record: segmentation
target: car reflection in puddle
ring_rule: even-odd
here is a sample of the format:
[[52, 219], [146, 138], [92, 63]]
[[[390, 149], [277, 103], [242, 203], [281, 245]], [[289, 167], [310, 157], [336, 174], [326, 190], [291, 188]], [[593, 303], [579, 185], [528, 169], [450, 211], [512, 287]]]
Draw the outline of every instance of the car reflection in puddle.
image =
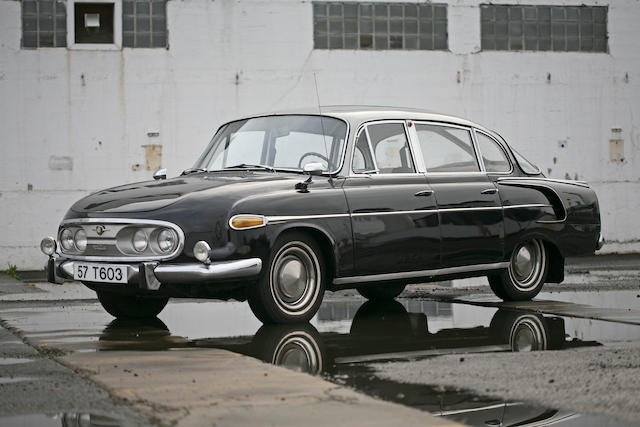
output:
[[172, 336], [164, 323], [158, 319], [144, 323], [115, 320], [106, 327], [99, 341], [99, 350], [135, 349], [140, 350], [156, 350], [184, 347], [196, 347], [224, 349], [256, 358], [266, 362], [313, 375], [321, 375], [334, 382], [352, 387], [368, 394], [423, 410], [471, 425], [526, 425], [530, 423], [572, 423], [578, 416], [583, 424], [585, 417], [569, 412], [518, 402], [509, 402], [457, 389], [424, 385], [404, 384], [378, 378], [363, 362], [391, 360], [410, 360], [444, 354], [477, 352], [554, 350], [600, 345], [597, 341], [566, 340], [564, 318], [515, 311], [499, 310], [492, 316], [489, 326], [441, 329], [434, 333], [429, 332], [427, 316], [422, 312], [410, 312], [399, 301], [377, 302], [362, 303], [353, 316], [348, 332], [320, 332], [312, 324], [284, 325], [263, 325], [253, 336], [193, 339]]
[[281, 365], [312, 374], [333, 374], [338, 366], [345, 364], [389, 360], [422, 358], [444, 354], [497, 351], [519, 351], [552, 350], [584, 346], [601, 345], [595, 341], [565, 340], [564, 319], [557, 317], [547, 317], [537, 314], [500, 310], [495, 313], [488, 327], [484, 326], [444, 329], [434, 333], [429, 333], [427, 316], [423, 313], [408, 312], [401, 302], [393, 301], [379, 303], [370, 301], [363, 303], [354, 316], [348, 333], [328, 332], [320, 333], [312, 324], [292, 325], [263, 325], [253, 337], [197, 339], [190, 342], [191, 346], [220, 348], [254, 357], [269, 363]]

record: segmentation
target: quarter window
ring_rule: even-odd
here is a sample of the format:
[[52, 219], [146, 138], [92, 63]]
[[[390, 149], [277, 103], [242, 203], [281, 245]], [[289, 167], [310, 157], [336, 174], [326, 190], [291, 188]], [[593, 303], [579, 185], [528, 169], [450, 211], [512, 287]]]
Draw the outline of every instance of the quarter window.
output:
[[[362, 132], [356, 143], [354, 154], [353, 166], [354, 172], [360, 173], [369, 172], [390, 173], [410, 173], [415, 172], [415, 170], [403, 124], [401, 123], [381, 123], [367, 126], [367, 133]], [[365, 139], [368, 132], [369, 140]], [[375, 168], [370, 166], [375, 162]]]
[[480, 171], [473, 146], [470, 130], [436, 125], [416, 124], [416, 129], [425, 165], [428, 172], [476, 172]]
[[476, 140], [478, 144], [478, 149], [481, 154], [486, 172], [508, 172], [511, 168], [510, 163], [506, 155], [495, 140], [484, 134], [476, 131]]

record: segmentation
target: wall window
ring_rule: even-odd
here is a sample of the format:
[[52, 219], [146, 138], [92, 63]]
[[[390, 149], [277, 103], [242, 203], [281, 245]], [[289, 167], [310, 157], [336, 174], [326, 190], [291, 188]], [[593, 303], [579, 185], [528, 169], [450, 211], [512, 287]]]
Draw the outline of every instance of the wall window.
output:
[[129, 47], [150, 48], [167, 47], [166, 0], [123, 0], [123, 14], [122, 18], [123, 28], [123, 47]]
[[528, 5], [503, 5], [481, 4], [481, 45], [483, 50], [500, 50], [561, 51], [607, 52], [607, 6], [550, 6]]
[[27, 48], [50, 47], [64, 47], [67, 45], [66, 40], [67, 33], [66, 14], [66, 8], [63, 2], [51, 0], [22, 0], [22, 47]]
[[83, 3], [74, 3], [74, 17], [75, 43], [98, 44], [114, 44], [114, 3]]
[[411, 50], [415, 49], [426, 50], [444, 50], [448, 49], [447, 24], [447, 8], [446, 4], [420, 3], [370, 3], [348, 2], [313, 2], [314, 49], [366, 49], [385, 50], [390, 49]]

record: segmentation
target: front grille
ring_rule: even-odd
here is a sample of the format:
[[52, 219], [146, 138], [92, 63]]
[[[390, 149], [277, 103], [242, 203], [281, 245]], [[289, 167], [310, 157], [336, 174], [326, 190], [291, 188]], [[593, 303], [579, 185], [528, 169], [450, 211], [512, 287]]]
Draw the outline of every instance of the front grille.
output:
[[[180, 227], [170, 222], [153, 220], [85, 218], [62, 221], [58, 234], [59, 240], [63, 229], [70, 229], [74, 235], [80, 228], [86, 233], [87, 241], [86, 249], [82, 252], [75, 246], [69, 249], [60, 244], [62, 254], [74, 259], [92, 261], [109, 261], [120, 262], [166, 260], [173, 259], [180, 254], [184, 246], [184, 234]], [[177, 236], [177, 242], [174, 248], [166, 253], [162, 252], [154, 241], [162, 229], [173, 230]], [[145, 250], [139, 252], [134, 249], [132, 243], [132, 235], [139, 230], [143, 230], [148, 238], [149, 244]]]

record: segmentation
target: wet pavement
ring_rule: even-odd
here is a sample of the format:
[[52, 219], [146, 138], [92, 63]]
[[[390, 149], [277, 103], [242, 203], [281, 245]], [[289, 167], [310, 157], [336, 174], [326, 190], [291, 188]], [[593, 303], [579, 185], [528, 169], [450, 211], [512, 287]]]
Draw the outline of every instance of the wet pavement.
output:
[[[108, 352], [154, 352], [226, 350], [296, 371], [313, 374], [372, 396], [428, 412], [452, 421], [473, 425], [546, 425], [557, 422], [564, 426], [638, 425], [640, 418], [637, 413], [578, 413], [571, 404], [545, 405], [520, 398], [512, 399], [476, 390], [472, 391], [464, 386], [448, 386], [423, 378], [417, 383], [408, 383], [390, 372], [440, 360], [469, 360], [474, 354], [481, 358], [531, 351], [560, 350], [548, 353], [557, 357], [565, 352], [572, 358], [595, 351], [637, 350], [640, 346], [640, 290], [637, 270], [631, 270], [626, 263], [623, 270], [594, 269], [574, 274], [572, 283], [582, 275], [592, 279], [587, 291], [576, 290], [543, 292], [531, 303], [503, 303], [489, 293], [474, 289], [466, 293], [454, 284], [445, 285], [433, 292], [430, 286], [407, 291], [399, 300], [383, 303], [367, 302], [352, 292], [328, 293], [318, 314], [309, 324], [280, 326], [263, 325], [254, 317], [246, 303], [193, 300], [172, 300], [156, 320], [140, 321], [116, 321], [101, 308], [90, 292], [79, 286], [36, 285], [0, 296], [0, 319], [43, 353], [57, 356]], [[29, 383], [38, 379], [19, 370], [43, 356], [21, 357], [0, 353], [0, 372], [13, 372], [12, 376], [0, 374], [0, 384]], [[0, 418], [0, 425], [93, 425], [79, 422], [68, 424], [62, 422], [65, 416], [96, 420], [105, 415], [68, 411], [23, 415], [43, 418], [41, 422], [23, 422], [14, 417]], [[626, 281], [623, 289], [618, 290], [607, 281], [620, 277], [620, 270]], [[116, 417], [107, 423], [102, 425], [118, 425], [123, 419]], [[7, 336], [7, 343], [23, 343]]]

